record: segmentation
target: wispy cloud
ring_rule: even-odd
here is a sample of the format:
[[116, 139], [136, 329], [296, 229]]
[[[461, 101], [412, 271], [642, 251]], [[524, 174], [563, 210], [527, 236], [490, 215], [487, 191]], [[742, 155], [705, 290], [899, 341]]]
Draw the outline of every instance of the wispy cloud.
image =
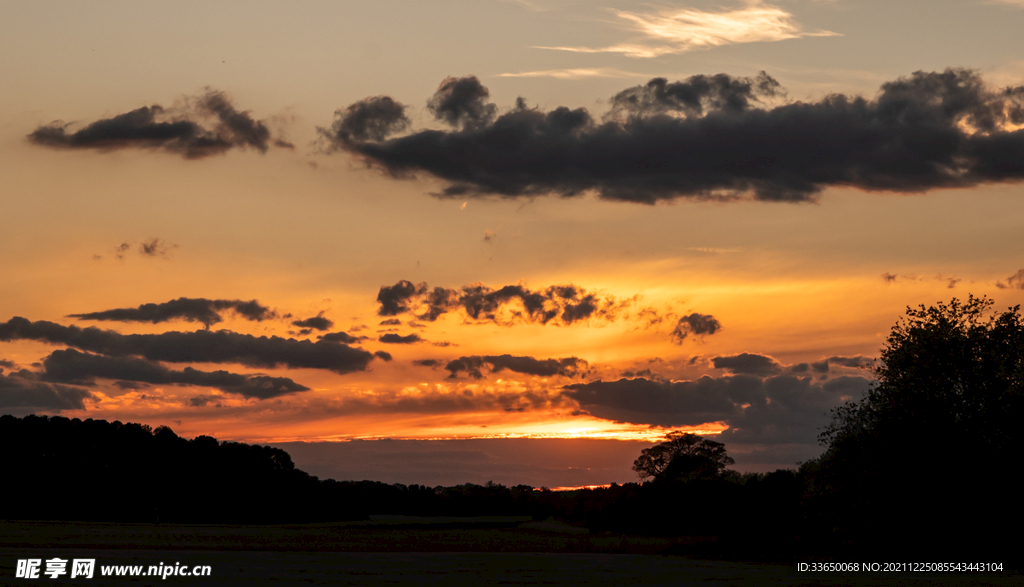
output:
[[623, 43], [601, 48], [559, 46], [535, 47], [546, 49], [586, 53], [618, 53], [635, 58], [647, 58], [730, 44], [779, 41], [810, 36], [839, 36], [830, 31], [805, 32], [794, 20], [793, 15], [777, 7], [753, 2], [741, 8], [710, 12], [693, 9], [670, 8], [648, 13], [617, 11], [616, 16], [630, 23], [630, 27], [642, 34], [644, 38], [635, 42]]
[[1024, 0], [987, 0], [986, 4], [1006, 5], [1020, 8], [1024, 8]]
[[1024, 269], [1021, 269], [1014, 274], [1007, 278], [1005, 283], [1001, 281], [996, 282], [996, 286], [1001, 289], [1024, 289]]
[[617, 78], [642, 77], [647, 77], [646, 74], [629, 72], [613, 68], [574, 68], [570, 69], [558, 69], [497, 74], [497, 77], [550, 77], [562, 79], [576, 79], [592, 77]]

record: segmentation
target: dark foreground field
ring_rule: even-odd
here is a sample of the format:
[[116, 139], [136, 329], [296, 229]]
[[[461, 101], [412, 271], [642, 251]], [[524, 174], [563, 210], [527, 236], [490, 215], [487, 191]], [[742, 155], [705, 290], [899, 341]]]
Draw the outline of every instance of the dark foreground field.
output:
[[[589, 535], [586, 531], [551, 522], [531, 522], [521, 518], [415, 519], [394, 517], [367, 522], [313, 525], [234, 526], [114, 524], [67, 522], [0, 522], [0, 585], [54, 584], [113, 585], [133, 584], [276, 585], [618, 585], [998, 585], [1020, 585], [1023, 576], [1016, 573], [810, 573], [797, 571], [796, 562], [750, 562], [703, 558], [711, 545], [702, 540]], [[30, 580], [15, 577], [17, 559], [96, 558], [94, 579], [62, 577]], [[101, 566], [162, 565], [210, 565], [210, 577], [101, 577]]]

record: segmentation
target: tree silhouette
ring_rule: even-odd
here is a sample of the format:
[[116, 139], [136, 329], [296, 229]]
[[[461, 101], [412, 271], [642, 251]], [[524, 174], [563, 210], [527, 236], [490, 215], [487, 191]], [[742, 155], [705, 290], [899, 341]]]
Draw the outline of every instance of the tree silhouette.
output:
[[733, 459], [727, 456], [724, 444], [705, 439], [695, 434], [676, 431], [669, 433], [667, 441], [650, 448], [642, 450], [641, 455], [634, 463], [633, 468], [642, 480], [652, 478], [656, 481], [710, 479], [720, 478], [726, 466], [734, 463]]
[[868, 541], [887, 537], [904, 541], [912, 535], [928, 544], [961, 545], [967, 535], [975, 546], [990, 543], [998, 525], [1021, 522], [1021, 505], [1003, 471], [1019, 462], [1024, 439], [1019, 423], [1024, 413], [1024, 328], [1018, 306], [1001, 313], [992, 312], [993, 301], [971, 296], [964, 304], [956, 299], [930, 307], [908, 308], [906, 316], [895, 325], [882, 351], [874, 385], [862, 400], [848, 403], [835, 411], [832, 422], [819, 437], [828, 448], [821, 458], [805, 465], [820, 512], [843, 537]]
[[841, 444], [848, 437], [862, 438], [865, 434], [908, 437], [927, 427], [935, 433], [970, 441], [985, 451], [1005, 452], [1016, 433], [1014, 409], [1019, 410], [1024, 376], [1024, 331], [1018, 306], [1000, 314], [990, 314], [992, 300], [971, 297], [964, 305], [955, 299], [948, 305], [942, 303], [930, 308], [908, 309], [907, 314], [893, 329], [881, 354], [880, 364], [876, 369], [877, 383], [862, 401], [848, 404], [838, 410], [832, 423], [821, 436], [829, 446]]

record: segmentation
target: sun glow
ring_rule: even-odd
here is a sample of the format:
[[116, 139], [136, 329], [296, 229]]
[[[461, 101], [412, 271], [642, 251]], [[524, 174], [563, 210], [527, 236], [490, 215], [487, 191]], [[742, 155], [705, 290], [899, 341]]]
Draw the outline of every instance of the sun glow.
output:
[[[561, 487], [547, 488], [551, 491], [573, 491], [591, 489], [609, 488], [612, 484], [602, 484], [600, 485], [593, 485], [571, 486], [563, 486]], [[534, 488], [534, 491], [542, 491], [546, 488]]]
[[408, 430], [387, 434], [341, 434], [311, 435], [307, 434], [275, 436], [260, 439], [260, 442], [278, 443], [302, 441], [311, 442], [341, 442], [375, 440], [406, 440], [499, 439], [592, 439], [634, 441], [655, 443], [663, 441], [669, 432], [680, 431], [706, 436], [720, 434], [729, 427], [722, 423], [710, 423], [698, 426], [671, 428], [653, 428], [623, 424], [612, 424], [602, 420], [592, 419], [595, 425], [581, 428], [578, 421], [523, 426], [532, 430], [513, 430], [482, 433], [479, 427], [458, 427], [434, 430], [429, 432], [421, 430], [415, 431]]

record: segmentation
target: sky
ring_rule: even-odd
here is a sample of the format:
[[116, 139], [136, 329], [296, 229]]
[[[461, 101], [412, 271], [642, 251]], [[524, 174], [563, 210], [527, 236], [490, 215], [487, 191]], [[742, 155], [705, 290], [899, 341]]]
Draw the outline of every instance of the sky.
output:
[[632, 459], [672, 430], [691, 431], [725, 444], [739, 471], [767, 471], [815, 458], [830, 409], [864, 395], [888, 332], [909, 306], [987, 295], [1000, 308], [1024, 302], [1024, 185], [1024, 3], [1016, 0], [660, 2], [549, 0], [318, 2], [4, 2], [0, 1], [0, 192], [4, 220], [0, 240], [0, 412], [128, 421], [170, 426], [177, 434], [284, 446], [302, 469], [323, 477], [447, 485], [485, 481], [555, 487], [635, 481]]

